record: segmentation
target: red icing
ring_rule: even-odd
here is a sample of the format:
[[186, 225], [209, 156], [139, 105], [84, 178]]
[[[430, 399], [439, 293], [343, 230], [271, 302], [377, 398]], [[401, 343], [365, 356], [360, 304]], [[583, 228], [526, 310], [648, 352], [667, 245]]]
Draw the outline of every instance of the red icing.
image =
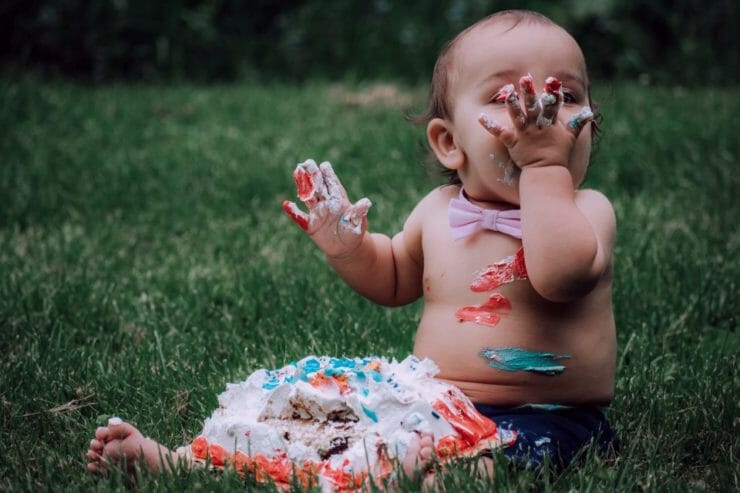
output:
[[203, 436], [196, 437], [191, 445], [191, 450], [193, 454], [196, 458], [205, 460], [207, 456], [207, 448], [208, 446], [207, 439]]
[[476, 292], [486, 292], [497, 288], [502, 285], [527, 278], [527, 274], [523, 248], [519, 248], [514, 256], [507, 257], [483, 269], [473, 281], [470, 286], [471, 291]]
[[224, 466], [228, 455], [225, 449], [221, 446], [217, 444], [212, 444], [208, 446], [208, 450], [207, 452], [211, 462], [215, 466]]
[[453, 435], [449, 435], [441, 438], [436, 445], [436, 453], [441, 458], [452, 457], [459, 453], [462, 450], [466, 448], [466, 443], [460, 438]]
[[532, 79], [528, 77], [524, 77], [521, 79], [521, 83], [524, 87], [524, 91], [531, 94], [535, 92]]
[[[205, 460], [210, 457], [211, 465], [222, 468], [227, 465], [235, 468], [236, 472], [243, 477], [247, 474], [253, 474], [256, 480], [261, 483], [275, 482], [280, 488], [289, 488], [295, 477], [304, 489], [317, 486], [316, 475], [320, 473], [332, 482], [335, 490], [340, 491], [355, 491], [363, 486], [367, 473], [355, 473], [346, 470], [350, 463], [347, 459], [339, 468], [332, 468], [328, 462], [318, 463], [306, 460], [302, 465], [292, 463], [285, 452], [270, 458], [260, 454], [250, 457], [239, 450], [229, 456], [224, 448], [216, 444], [208, 444], [206, 437], [198, 436], [191, 445], [192, 454], [198, 459]], [[387, 458], [383, 456], [381, 471], [388, 475], [392, 470], [393, 466]]]
[[198, 436], [191, 445], [191, 450], [195, 458], [203, 460], [210, 460], [211, 464], [215, 466], [223, 466], [228, 455], [225, 449], [217, 444], [208, 444], [207, 439], [203, 436]]
[[301, 201], [305, 202], [313, 198], [315, 194], [315, 184], [312, 176], [302, 166], [298, 166], [294, 171], [293, 176], [297, 187], [298, 195]]
[[497, 325], [501, 318], [498, 311], [502, 310], [511, 309], [511, 303], [506, 297], [498, 293], [494, 293], [483, 305], [471, 305], [460, 308], [455, 312], [455, 316], [461, 321], [473, 322], [482, 325], [493, 326]]
[[460, 442], [453, 443], [457, 448], [457, 452], [461, 452], [470, 447], [474, 446], [484, 438], [494, 435], [497, 430], [496, 424], [491, 420], [479, 413], [469, 401], [462, 400], [451, 391], [446, 394], [447, 400], [439, 400], [433, 403], [433, 407], [439, 414], [445, 418], [460, 435], [464, 442], [464, 446], [460, 448]]
[[332, 385], [333, 383], [332, 379], [324, 375], [323, 372], [319, 371], [310, 379], [309, 383], [314, 387], [320, 387]]
[[330, 377], [325, 375], [324, 373], [320, 371], [315, 374], [309, 381], [310, 384], [315, 387], [332, 386], [337, 386], [341, 395], [351, 392], [352, 389], [347, 382], [347, 375], [335, 375]]
[[308, 230], [308, 220], [303, 216], [297, 214], [295, 209], [295, 205], [291, 202], [285, 199], [282, 204], [283, 209], [289, 217], [305, 231]]
[[561, 86], [560, 82], [557, 78], [553, 77], [548, 77], [546, 81], [545, 82], [545, 90], [549, 93], [553, 94], [558, 92]]

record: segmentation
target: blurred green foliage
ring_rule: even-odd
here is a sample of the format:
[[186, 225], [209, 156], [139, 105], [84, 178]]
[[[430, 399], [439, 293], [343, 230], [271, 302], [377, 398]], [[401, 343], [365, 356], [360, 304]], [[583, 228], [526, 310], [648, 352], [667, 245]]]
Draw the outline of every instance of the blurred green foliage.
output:
[[306, 77], [335, 77], [427, 79], [441, 45], [469, 24], [492, 12], [508, 8], [525, 8], [540, 11], [568, 29], [583, 46], [593, 78], [639, 78], [645, 82], [692, 84], [735, 84], [738, 80], [738, 14], [735, 0], [605, 0], [583, 1], [431, 0], [415, 2], [384, 0], [249, 0], [162, 1], [130, 0], [6, 0], [0, 4], [0, 57], [6, 73], [32, 71], [44, 75], [62, 75], [94, 81], [117, 79], [174, 80], [219, 80], [240, 78], [301, 80]]

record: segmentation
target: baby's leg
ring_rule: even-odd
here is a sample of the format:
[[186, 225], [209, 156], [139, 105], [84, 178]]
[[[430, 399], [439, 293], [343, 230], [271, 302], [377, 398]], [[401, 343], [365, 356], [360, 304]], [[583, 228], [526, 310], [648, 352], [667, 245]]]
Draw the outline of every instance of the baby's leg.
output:
[[126, 467], [129, 473], [133, 473], [135, 465], [145, 465], [152, 472], [170, 471], [171, 466], [186, 458], [174, 452], [155, 441], [142, 435], [135, 427], [116, 418], [112, 418], [107, 426], [98, 428], [86, 454], [88, 473], [106, 473], [110, 466], [120, 465]]

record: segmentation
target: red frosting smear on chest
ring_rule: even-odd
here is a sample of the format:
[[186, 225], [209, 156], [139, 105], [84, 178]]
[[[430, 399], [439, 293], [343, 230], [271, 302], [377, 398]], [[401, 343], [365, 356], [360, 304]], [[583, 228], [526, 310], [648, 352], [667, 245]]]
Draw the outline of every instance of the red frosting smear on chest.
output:
[[504, 284], [527, 278], [527, 274], [523, 248], [519, 248], [515, 255], [507, 257], [493, 264], [488, 266], [478, 273], [477, 277], [473, 281], [470, 286], [471, 291], [476, 292], [484, 292], [493, 290]]
[[511, 309], [511, 302], [504, 296], [498, 293], [493, 293], [486, 302], [480, 305], [471, 305], [462, 307], [455, 312], [455, 316], [461, 321], [467, 322], [471, 322], [492, 327], [498, 324], [501, 318], [500, 314], [502, 310], [506, 310]]

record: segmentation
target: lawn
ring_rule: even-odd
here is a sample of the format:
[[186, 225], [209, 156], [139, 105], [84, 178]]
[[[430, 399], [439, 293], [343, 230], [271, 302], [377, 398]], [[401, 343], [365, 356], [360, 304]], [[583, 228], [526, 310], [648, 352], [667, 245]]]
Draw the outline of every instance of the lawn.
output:
[[[96, 425], [117, 414], [172, 447], [195, 437], [227, 382], [240, 380], [256, 368], [279, 366], [308, 354], [405, 356], [410, 350], [421, 305], [387, 310], [360, 298], [339, 280], [316, 249], [280, 210], [281, 201], [296, 194], [290, 174], [295, 163], [310, 157], [332, 161], [353, 198], [368, 196], [375, 202], [369, 217], [372, 230], [395, 233], [416, 201], [439, 182], [423, 166], [422, 130], [404, 121], [404, 111], [422, 109], [425, 89], [390, 85], [378, 88], [322, 84], [189, 86], [115, 85], [94, 88], [70, 83], [0, 80], [0, 419], [0, 491], [87, 491], [125, 488], [121, 476], [101, 480], [85, 475], [83, 454]], [[598, 84], [594, 92], [604, 114], [603, 133], [585, 186], [601, 189], [614, 203], [619, 223], [614, 299], [619, 334], [618, 377], [610, 417], [623, 442], [622, 456], [609, 466], [592, 457], [554, 478], [499, 470], [494, 490], [595, 491], [725, 491], [740, 488], [737, 463], [740, 452], [738, 297], [739, 268], [738, 191], [740, 88], [656, 88], [627, 84]], [[157, 479], [144, 474], [138, 485], [142, 491], [244, 489], [244, 483], [234, 474], [218, 477], [197, 470]], [[492, 485], [468, 478], [468, 464], [460, 463], [444, 476], [449, 491], [491, 491]]]

